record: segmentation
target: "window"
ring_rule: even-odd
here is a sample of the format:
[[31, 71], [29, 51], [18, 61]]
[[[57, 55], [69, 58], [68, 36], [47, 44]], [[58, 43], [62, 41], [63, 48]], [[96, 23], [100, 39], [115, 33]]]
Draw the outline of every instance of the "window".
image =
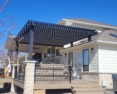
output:
[[47, 57], [50, 57], [51, 53], [51, 49], [49, 48], [47, 51]]
[[81, 64], [82, 62], [82, 54], [80, 52], [78, 55], [78, 64]]
[[48, 57], [47, 56], [46, 52], [45, 54], [44, 52], [44, 58]]
[[55, 55], [55, 47], [52, 47], [51, 50], [51, 57], [54, 57]]
[[83, 71], [89, 71], [89, 51], [90, 50], [87, 49], [83, 50]]
[[56, 56], [59, 56], [60, 54], [59, 50], [61, 49], [57, 49], [56, 52]]

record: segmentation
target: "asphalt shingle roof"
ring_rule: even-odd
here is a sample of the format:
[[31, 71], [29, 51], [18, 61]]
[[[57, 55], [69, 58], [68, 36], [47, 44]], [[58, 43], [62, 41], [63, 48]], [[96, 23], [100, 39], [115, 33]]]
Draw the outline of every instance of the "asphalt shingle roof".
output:
[[106, 30], [104, 31], [103, 31], [97, 39], [98, 40], [109, 42], [117, 42], [117, 38], [109, 34], [117, 34], [117, 31], [110, 30]]
[[[93, 41], [98, 40], [108, 42], [117, 42], [117, 38], [111, 35], [112, 34], [117, 34], [117, 31], [110, 30], [107, 30], [103, 31], [103, 32], [92, 36], [91, 39]], [[87, 38], [77, 41], [78, 42], [74, 45], [79, 45], [83, 44], [88, 43], [88, 39]]]
[[[108, 26], [117, 27], [117, 26], [113, 25], [100, 22], [94, 21], [95, 20], [90, 20], [83, 18], [67, 18], [65, 19], [76, 21], [88, 23], [100, 25]], [[57, 24], [64, 24], [66, 23], [62, 20]]]

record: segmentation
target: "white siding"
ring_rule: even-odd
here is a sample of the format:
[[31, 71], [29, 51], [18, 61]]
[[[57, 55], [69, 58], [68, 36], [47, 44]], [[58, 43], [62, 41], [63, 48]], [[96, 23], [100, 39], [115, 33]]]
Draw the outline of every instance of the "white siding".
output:
[[100, 72], [105, 73], [117, 73], [117, 47], [111, 46], [107, 45], [109, 46], [104, 45], [100, 45], [99, 48], [99, 72], [102, 73]]
[[[68, 64], [68, 54], [71, 52], [73, 52], [73, 62], [74, 68], [76, 63], [77, 65], [77, 56], [78, 52], [81, 52], [82, 53], [84, 49], [89, 49], [89, 71], [92, 72], [98, 72], [98, 46], [97, 45], [93, 46], [85, 47], [85, 46], [76, 50], [73, 50], [79, 46], [77, 46], [73, 49], [68, 48], [70, 49], [66, 51], [63, 52], [65, 53], [62, 53], [62, 62], [63, 60], [65, 64]], [[93, 53], [91, 53], [91, 48], [95, 49], [93, 51]], [[66, 58], [65, 55], [63, 54], [67, 53], [67, 54]], [[82, 63], [83, 63], [83, 62], [82, 61]]]
[[93, 53], [91, 53], [91, 47], [89, 50], [89, 61], [90, 65], [89, 66], [90, 72], [98, 72], [98, 46], [92, 47], [93, 49]]

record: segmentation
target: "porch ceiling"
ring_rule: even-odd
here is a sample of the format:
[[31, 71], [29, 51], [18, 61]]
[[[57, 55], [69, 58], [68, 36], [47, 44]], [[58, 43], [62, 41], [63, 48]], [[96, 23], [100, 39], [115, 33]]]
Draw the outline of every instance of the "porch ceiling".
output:
[[42, 45], [55, 46], [59, 46], [61, 47], [66, 44], [82, 39], [87, 37], [90, 36], [97, 34], [98, 33], [94, 30], [80, 28], [76, 27], [72, 27], [68, 26], [55, 24], [42, 22], [32, 21], [28, 21], [26, 24], [19, 33], [16, 37], [15, 40], [18, 41], [23, 37], [23, 38], [20, 42], [20, 43], [29, 44], [30, 39], [29, 36], [29, 34], [30, 36], [29, 31], [32, 29], [34, 33], [34, 39], [33, 43], [36, 45]]
[[[38, 45], [34, 45], [33, 48], [33, 53], [43, 53], [47, 51], [47, 49], [53, 47], [51, 46]], [[29, 45], [27, 44], [22, 44], [20, 43], [18, 48], [19, 52], [29, 52]], [[12, 44], [8, 47], [6, 48], [13, 51], [15, 51], [15, 45], [12, 46]]]

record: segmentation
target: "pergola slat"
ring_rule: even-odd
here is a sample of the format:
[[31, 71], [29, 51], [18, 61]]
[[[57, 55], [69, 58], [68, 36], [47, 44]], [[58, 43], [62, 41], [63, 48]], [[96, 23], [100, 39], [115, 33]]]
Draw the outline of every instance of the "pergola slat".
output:
[[63, 25], [54, 24], [42, 22], [32, 21], [29, 20], [22, 29], [19, 33], [15, 39], [17, 42], [21, 37], [25, 37], [24, 38], [20, 43], [24, 43], [29, 44], [29, 38], [30, 36], [29, 31], [32, 29], [34, 33], [34, 39], [33, 43], [39, 45], [43, 45], [58, 46], [62, 46], [64, 45], [72, 42], [77, 41], [84, 38], [88, 38], [88, 36], [91, 36], [97, 34], [97, 32], [95, 30], [87, 29], [76, 27], [67, 26]]

